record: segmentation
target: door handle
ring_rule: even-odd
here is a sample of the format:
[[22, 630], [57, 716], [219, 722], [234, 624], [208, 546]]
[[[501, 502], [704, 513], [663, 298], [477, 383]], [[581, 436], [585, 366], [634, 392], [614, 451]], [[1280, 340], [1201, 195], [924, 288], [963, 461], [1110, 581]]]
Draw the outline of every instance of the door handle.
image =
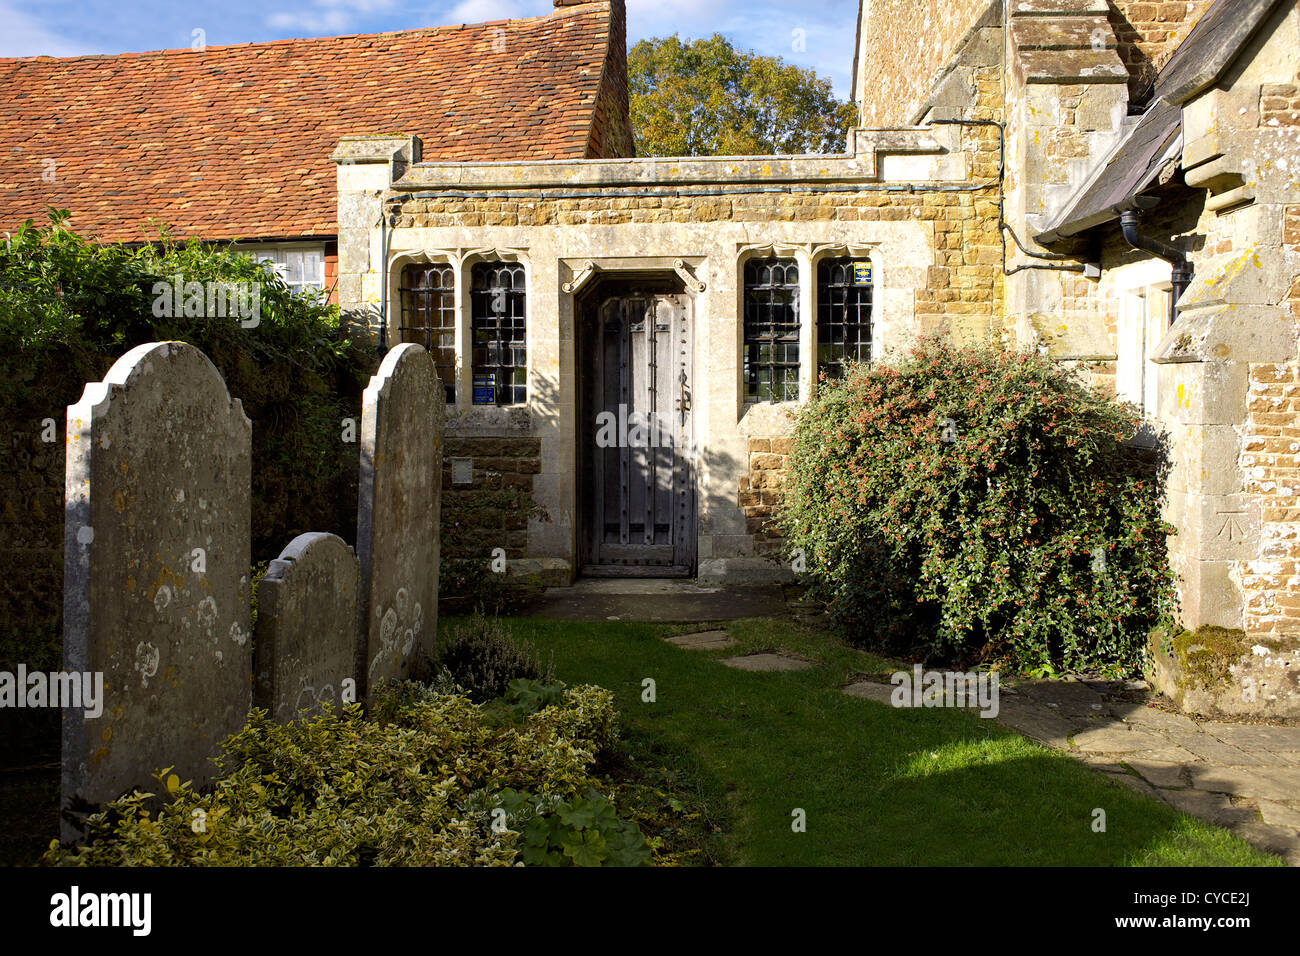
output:
[[691, 396], [686, 373], [684, 369], [680, 373], [679, 377], [680, 389], [680, 400], [679, 409], [681, 416], [683, 426], [686, 421], [686, 416], [691, 407]]

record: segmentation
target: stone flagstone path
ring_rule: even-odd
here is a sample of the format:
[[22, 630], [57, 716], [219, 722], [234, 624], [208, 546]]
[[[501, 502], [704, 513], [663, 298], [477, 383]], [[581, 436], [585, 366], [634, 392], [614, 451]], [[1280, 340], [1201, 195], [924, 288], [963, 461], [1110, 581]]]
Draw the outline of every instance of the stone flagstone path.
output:
[[[1066, 752], [1131, 789], [1162, 800], [1181, 811], [1221, 825], [1243, 839], [1283, 856], [1291, 865], [1300, 865], [1300, 727], [1260, 725], [1199, 720], [1154, 706], [1155, 697], [1142, 682], [1096, 681], [1026, 681], [1001, 685], [998, 722], [1047, 747]], [[890, 704], [893, 685], [863, 681], [844, 688], [847, 693]]]

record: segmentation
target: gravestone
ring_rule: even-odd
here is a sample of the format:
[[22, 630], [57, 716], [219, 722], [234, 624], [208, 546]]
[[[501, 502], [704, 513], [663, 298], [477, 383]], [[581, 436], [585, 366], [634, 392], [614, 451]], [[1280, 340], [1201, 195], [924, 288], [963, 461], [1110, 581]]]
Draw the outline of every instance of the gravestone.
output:
[[[142, 344], [119, 358], [102, 382], [88, 383], [80, 401], [67, 410], [64, 603], [64, 670], [103, 674], [103, 712], [97, 719], [69, 710], [63, 720], [63, 807], [79, 799], [101, 804], [135, 787], [154, 789], [153, 772], [171, 765], [179, 777], [204, 783], [215, 769], [209, 760], [225, 737], [243, 727], [251, 702], [252, 654], [249, 627], [251, 424], [206, 355], [183, 342]], [[64, 819], [64, 836], [75, 834], [75, 823]]]
[[363, 650], [360, 639], [359, 598], [359, 563], [351, 547], [334, 534], [315, 532], [298, 535], [271, 564], [258, 586], [258, 611], [255, 646], [255, 703], [280, 722], [320, 713], [325, 702], [337, 713], [345, 703], [356, 701]]
[[439, 561], [439, 527], [444, 409], [444, 392], [431, 359], [422, 347], [406, 342], [388, 353], [363, 394], [357, 548], [361, 569], [367, 697], [391, 679], [406, 679], [412, 662], [421, 651], [432, 652], [436, 626]]

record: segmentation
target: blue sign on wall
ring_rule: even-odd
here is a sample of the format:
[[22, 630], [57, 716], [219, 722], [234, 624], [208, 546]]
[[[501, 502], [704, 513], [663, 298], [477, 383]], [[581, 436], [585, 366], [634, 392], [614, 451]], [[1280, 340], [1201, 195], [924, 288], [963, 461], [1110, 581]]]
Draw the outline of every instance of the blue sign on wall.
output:
[[473, 404], [495, 405], [495, 374], [489, 373], [474, 376], [473, 389]]
[[868, 261], [864, 262], [853, 262], [854, 285], [870, 285], [872, 282], [872, 264]]

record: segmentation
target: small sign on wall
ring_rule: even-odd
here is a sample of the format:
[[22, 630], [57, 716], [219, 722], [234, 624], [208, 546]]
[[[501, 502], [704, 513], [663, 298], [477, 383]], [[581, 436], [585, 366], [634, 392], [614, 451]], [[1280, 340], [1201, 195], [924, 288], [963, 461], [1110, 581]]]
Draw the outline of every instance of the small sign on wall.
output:
[[495, 374], [475, 374], [473, 384], [473, 404], [481, 404], [492, 405], [496, 404], [496, 389]]
[[853, 264], [853, 282], [855, 286], [872, 285], [872, 263], [869, 261], [855, 261]]

